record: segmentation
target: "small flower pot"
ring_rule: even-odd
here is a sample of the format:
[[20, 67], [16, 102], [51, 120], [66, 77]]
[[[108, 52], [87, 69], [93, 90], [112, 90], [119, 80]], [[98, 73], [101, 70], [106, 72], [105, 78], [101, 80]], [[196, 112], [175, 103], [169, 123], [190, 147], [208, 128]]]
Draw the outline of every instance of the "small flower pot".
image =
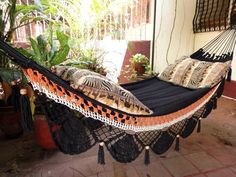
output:
[[132, 65], [134, 69], [137, 73], [137, 75], [143, 75], [145, 72], [145, 65], [144, 67], [145, 63], [146, 62], [139, 62], [137, 63], [133, 63]]
[[11, 139], [13, 138], [17, 138], [23, 134], [23, 130], [21, 126], [21, 116], [20, 112], [15, 112], [13, 106], [8, 106], [4, 107], [0, 107], [0, 115], [1, 113], [0, 120], [0, 128], [5, 135], [6, 137]]

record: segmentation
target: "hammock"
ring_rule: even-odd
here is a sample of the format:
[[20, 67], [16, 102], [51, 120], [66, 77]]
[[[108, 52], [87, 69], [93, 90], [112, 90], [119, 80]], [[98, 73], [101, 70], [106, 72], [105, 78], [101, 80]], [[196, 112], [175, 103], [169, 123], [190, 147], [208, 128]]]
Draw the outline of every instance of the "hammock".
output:
[[[217, 99], [222, 95], [225, 77], [214, 86], [195, 89], [188, 88], [164, 81], [156, 77], [134, 83], [122, 85], [122, 87], [128, 90], [132, 93], [146, 106], [153, 110], [153, 114], [149, 115], [133, 115], [113, 108], [88, 97], [78, 90], [74, 89], [66, 82], [47, 69], [39, 65], [32, 60], [24, 56], [2, 40], [0, 40], [0, 48], [15, 62], [21, 66], [26, 76], [31, 83], [39, 98], [42, 108], [46, 115], [49, 126], [53, 137], [58, 147], [63, 153], [70, 154], [76, 154], [84, 152], [99, 142], [98, 163], [105, 164], [103, 148], [104, 144], [110, 153], [117, 161], [126, 163], [135, 160], [145, 148], [145, 164], [149, 164], [149, 148], [157, 154], [161, 154], [167, 151], [176, 138], [175, 150], [179, 150], [180, 137], [185, 138], [189, 136], [198, 124], [197, 130], [199, 133], [201, 126], [201, 119], [207, 117], [213, 108], [214, 110], [217, 105]], [[203, 61], [218, 62], [224, 62], [231, 61], [233, 57], [233, 50], [235, 46], [236, 34], [235, 29], [228, 29], [222, 33], [206, 45], [191, 55], [191, 58]], [[78, 110], [83, 116], [76, 114]]]

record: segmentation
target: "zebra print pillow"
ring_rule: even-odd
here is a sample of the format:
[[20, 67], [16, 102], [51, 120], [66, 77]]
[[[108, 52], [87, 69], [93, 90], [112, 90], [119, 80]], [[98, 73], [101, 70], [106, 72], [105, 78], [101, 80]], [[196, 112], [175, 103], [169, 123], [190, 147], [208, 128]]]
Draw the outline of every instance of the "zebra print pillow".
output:
[[106, 77], [94, 72], [84, 69], [79, 69], [74, 67], [64, 66], [57, 66], [52, 70], [60, 77], [65, 80], [70, 82], [71, 86], [82, 91], [86, 95], [93, 99], [97, 100], [97, 101], [110, 106], [111, 107], [131, 114], [144, 115], [149, 115], [153, 113], [150, 109], [140, 102], [133, 94], [112, 81]]
[[230, 67], [231, 62], [220, 63], [222, 62], [211, 62], [201, 61], [194, 59], [188, 58], [184, 58], [186, 59], [178, 60], [173, 64], [169, 66], [160, 74], [159, 78], [166, 81], [189, 88], [194, 88], [192, 89], [207, 87], [211, 87], [215, 85], [220, 82], [221, 79], [223, 79], [228, 71]]

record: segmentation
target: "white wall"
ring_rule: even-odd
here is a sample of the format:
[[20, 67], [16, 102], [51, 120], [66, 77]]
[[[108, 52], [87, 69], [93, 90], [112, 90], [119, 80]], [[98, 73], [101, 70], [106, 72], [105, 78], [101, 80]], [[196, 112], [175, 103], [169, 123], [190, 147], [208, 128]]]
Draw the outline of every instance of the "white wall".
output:
[[154, 70], [160, 72], [169, 64], [174, 62], [177, 59], [185, 55], [188, 55], [192, 53], [194, 48], [194, 35], [192, 27], [192, 21], [194, 16], [195, 10], [196, 0], [157, 0], [156, 23], [155, 49], [154, 62]]
[[[194, 50], [196, 50], [203, 46], [215, 37], [220, 33], [218, 30], [217, 32], [213, 32], [197, 33], [195, 35], [195, 39]], [[230, 79], [235, 80], [236, 80], [236, 48], [234, 51], [235, 55], [234, 53], [234, 58], [232, 64], [232, 78]]]

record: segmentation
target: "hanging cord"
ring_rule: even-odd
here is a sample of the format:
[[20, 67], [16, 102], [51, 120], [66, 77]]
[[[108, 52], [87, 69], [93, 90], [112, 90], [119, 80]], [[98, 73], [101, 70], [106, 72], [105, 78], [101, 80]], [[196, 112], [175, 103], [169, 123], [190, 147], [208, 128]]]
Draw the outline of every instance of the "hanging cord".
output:
[[226, 50], [229, 52], [232, 51], [232, 53], [234, 49], [234, 45], [236, 38], [235, 40], [236, 36], [236, 31], [234, 31], [233, 37], [231, 39], [230, 45], [228, 46]]
[[212, 54], [216, 54], [217, 50], [218, 52], [222, 46], [224, 42], [228, 41], [228, 40], [231, 36], [231, 31], [228, 31], [230, 32], [225, 35], [225, 36], [223, 35], [216, 41], [211, 45], [206, 48], [203, 48], [205, 52], [208, 52]]
[[175, 5], [174, 18], [171, 32], [170, 37], [170, 42], [169, 42], [166, 54], [166, 62], [169, 66], [169, 62], [168, 59], [169, 51], [172, 41], [173, 32], [175, 27], [176, 18], [177, 6], [177, 0], [175, 0]]
[[[182, 23], [183, 21], [181, 28], [180, 33], [179, 37], [180, 35], [180, 38], [177, 52], [175, 60], [179, 59], [178, 58], [179, 52], [181, 47], [182, 39], [181, 35], [183, 31], [184, 26], [185, 22], [184, 24], [185, 20], [185, 10], [183, 12], [183, 16]], [[182, 4], [183, 5], [183, 9], [185, 9], [185, 5], [184, 0]]]
[[223, 46], [227, 46], [222, 44], [225, 43], [227, 44], [229, 39], [232, 37], [230, 32], [229, 34], [228, 32], [228, 35], [224, 37], [221, 37], [219, 41], [216, 41], [214, 45], [210, 46], [209, 49], [206, 49], [204, 50], [212, 54], [217, 54], [217, 53], [222, 47]]
[[226, 38], [221, 40], [217, 45], [218, 46], [214, 48], [213, 46], [210, 51], [206, 51], [209, 53], [215, 55], [215, 57], [213, 57], [213, 60], [220, 60], [223, 54], [228, 54], [226, 53], [225, 52], [225, 48], [226, 48], [230, 45], [229, 41], [230, 42], [232, 38], [232, 34], [230, 32], [230, 35], [226, 36]]
[[223, 37], [223, 38], [230, 33], [230, 30], [228, 30], [226, 31], [221, 33], [209, 42], [202, 47], [202, 49], [206, 50], [218, 41], [219, 41], [219, 39]]
[[230, 37], [228, 43], [229, 41], [229, 45], [222, 45], [224, 46], [219, 54], [220, 55], [229, 54], [230, 56], [233, 51], [233, 47], [232, 49], [233, 43], [235, 36], [234, 34], [236, 33], [234, 32], [231, 37], [231, 39]]

